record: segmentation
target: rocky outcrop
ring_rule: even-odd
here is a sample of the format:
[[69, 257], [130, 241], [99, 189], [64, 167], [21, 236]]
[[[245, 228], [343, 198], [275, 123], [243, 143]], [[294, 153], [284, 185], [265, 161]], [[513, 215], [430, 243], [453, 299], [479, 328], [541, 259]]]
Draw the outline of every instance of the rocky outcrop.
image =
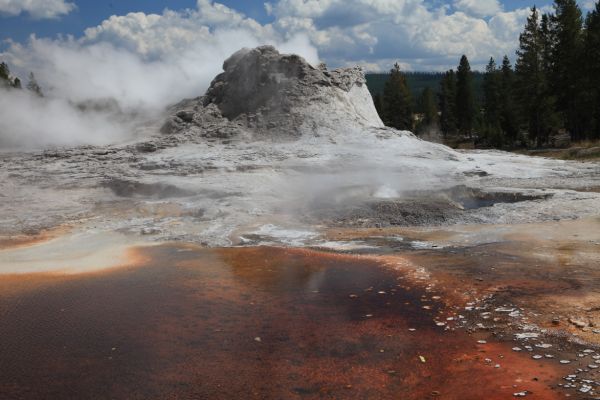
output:
[[367, 88], [363, 71], [358, 67], [329, 71], [325, 68], [315, 68], [299, 56], [280, 54], [273, 46], [264, 46], [253, 49], [242, 49], [226, 60], [223, 66], [224, 72], [215, 77], [204, 97], [184, 101], [171, 109], [172, 114], [162, 128], [162, 133], [194, 132], [200, 135], [227, 138], [246, 132], [255, 136], [289, 138], [307, 134], [317, 136], [338, 133], [348, 129], [384, 126], [378, 116]]

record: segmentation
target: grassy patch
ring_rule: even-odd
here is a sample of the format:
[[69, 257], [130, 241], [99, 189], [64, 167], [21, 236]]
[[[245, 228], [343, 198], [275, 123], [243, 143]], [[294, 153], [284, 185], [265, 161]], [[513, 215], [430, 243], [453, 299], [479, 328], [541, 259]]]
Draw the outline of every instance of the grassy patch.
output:
[[571, 147], [564, 149], [553, 149], [531, 150], [527, 150], [520, 153], [534, 156], [538, 156], [569, 160], [583, 160], [587, 161], [592, 160], [600, 160], [600, 140], [593, 141], [585, 141], [574, 143]]

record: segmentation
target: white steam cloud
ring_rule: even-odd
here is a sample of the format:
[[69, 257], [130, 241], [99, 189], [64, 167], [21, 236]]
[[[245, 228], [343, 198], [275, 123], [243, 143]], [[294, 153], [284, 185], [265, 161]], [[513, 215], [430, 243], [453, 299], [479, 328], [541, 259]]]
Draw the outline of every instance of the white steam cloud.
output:
[[[68, 38], [50, 39], [31, 37], [27, 45], [13, 43], [0, 58], [8, 62], [17, 75], [24, 77], [33, 70], [46, 96], [42, 99], [25, 91], [12, 90], [0, 92], [0, 148], [105, 144], [130, 139], [133, 134], [133, 114], [139, 119], [149, 116], [157, 117], [165, 107], [182, 99], [202, 95], [212, 80], [222, 69], [222, 62], [241, 47], [254, 47], [265, 44], [273, 44], [283, 52], [300, 54], [312, 63], [318, 62], [318, 54], [305, 35], [283, 38], [267, 26], [263, 26], [219, 4], [199, 0], [197, 9], [179, 13], [167, 10], [161, 15], [131, 14], [106, 20], [98, 27], [88, 29], [81, 39]], [[88, 104], [84, 111], [81, 103]]]
[[13, 90], [0, 93], [0, 149], [53, 147], [60, 146], [89, 144], [100, 145], [119, 141], [130, 134], [129, 129], [133, 128], [132, 124], [107, 111], [81, 110], [67, 100], [58, 98], [41, 98], [27, 92]]

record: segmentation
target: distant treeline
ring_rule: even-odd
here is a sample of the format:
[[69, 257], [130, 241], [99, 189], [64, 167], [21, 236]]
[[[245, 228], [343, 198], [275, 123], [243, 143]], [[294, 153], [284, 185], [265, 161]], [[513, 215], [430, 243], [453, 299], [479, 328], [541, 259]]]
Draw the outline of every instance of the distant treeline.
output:
[[[440, 89], [440, 85], [444, 74], [443, 72], [428, 72], [408, 71], [403, 73], [406, 77], [407, 83], [411, 93], [422, 93], [424, 89], [429, 88], [438, 93]], [[384, 90], [385, 84], [390, 77], [390, 72], [383, 73], [366, 73], [367, 85], [372, 96], [382, 95]], [[478, 99], [483, 99], [483, 81], [484, 73], [477, 71], [473, 71], [473, 87], [475, 95]]]
[[448, 142], [470, 141], [477, 146], [507, 148], [529, 146], [556, 146], [558, 141], [600, 140], [600, 0], [584, 19], [576, 0], [554, 0], [554, 13], [541, 15], [534, 6], [520, 37], [514, 67], [506, 54], [499, 63], [491, 57], [484, 73], [471, 71], [467, 56], [463, 54], [456, 69], [442, 73], [402, 72], [397, 63], [389, 74], [368, 74], [367, 83], [373, 95], [376, 108], [386, 125], [405, 130], [413, 130], [420, 134], [439, 134]]

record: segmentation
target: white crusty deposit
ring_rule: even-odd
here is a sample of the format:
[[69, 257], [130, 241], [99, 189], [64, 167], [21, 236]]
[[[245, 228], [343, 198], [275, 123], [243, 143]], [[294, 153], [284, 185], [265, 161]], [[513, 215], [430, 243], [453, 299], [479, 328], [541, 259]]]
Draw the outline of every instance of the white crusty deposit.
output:
[[[118, 232], [153, 241], [183, 240], [215, 246], [264, 241], [299, 244], [320, 244], [320, 231], [328, 226], [360, 226], [433, 225], [463, 223], [510, 223], [577, 218], [596, 214], [600, 208], [600, 194], [588, 188], [600, 188], [600, 167], [593, 163], [579, 163], [529, 157], [497, 151], [455, 151], [443, 145], [423, 141], [412, 134], [384, 127], [376, 112], [362, 71], [356, 68], [332, 70], [313, 67], [299, 56], [279, 54], [273, 47], [263, 47], [237, 52], [224, 63], [224, 72], [217, 76], [204, 96], [183, 101], [169, 109], [167, 118], [156, 127], [146, 127], [146, 137], [139, 142], [100, 147], [75, 147], [23, 153], [0, 154], [0, 233], [4, 235], [33, 232], [66, 223], [86, 232]], [[290, 243], [289, 232], [305, 232]]]

